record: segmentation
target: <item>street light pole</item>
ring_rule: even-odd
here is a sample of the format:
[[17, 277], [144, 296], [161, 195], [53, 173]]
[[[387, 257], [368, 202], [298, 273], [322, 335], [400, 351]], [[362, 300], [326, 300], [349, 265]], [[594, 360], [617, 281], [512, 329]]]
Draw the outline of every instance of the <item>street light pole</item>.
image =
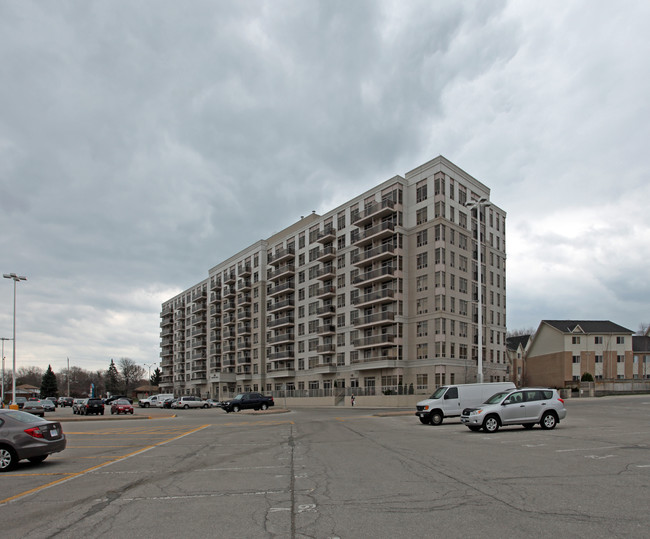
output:
[[12, 402], [16, 404], [16, 343], [15, 345], [16, 337], [16, 283], [20, 281], [25, 281], [28, 279], [24, 276], [19, 276], [15, 273], [8, 274], [3, 274], [4, 278], [12, 279], [14, 282], [13, 309], [13, 359], [12, 374], [13, 372], [12, 381]]
[[151, 368], [152, 366], [156, 366], [157, 364], [155, 361], [154, 363], [148, 364], [144, 364], [145, 367], [148, 367], [149, 377], [149, 386], [151, 386]]
[[482, 305], [482, 259], [481, 236], [481, 208], [492, 204], [486, 199], [482, 198], [477, 201], [465, 204], [471, 210], [475, 208], [477, 212], [477, 219], [478, 223], [477, 232], [477, 256], [478, 274], [477, 278], [478, 282], [478, 353], [477, 378], [477, 383], [483, 383], [483, 350], [482, 346], [483, 334]]
[[2, 342], [2, 383], [0, 403], [0, 408], [4, 408], [5, 390], [4, 392], [5, 384], [5, 366], [4, 345], [5, 341], [13, 339], [2, 337], [0, 339]]

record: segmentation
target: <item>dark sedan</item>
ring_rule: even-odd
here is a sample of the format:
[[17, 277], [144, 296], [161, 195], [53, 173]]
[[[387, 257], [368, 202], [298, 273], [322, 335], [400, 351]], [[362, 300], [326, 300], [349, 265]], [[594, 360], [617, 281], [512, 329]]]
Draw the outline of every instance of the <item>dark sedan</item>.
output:
[[16, 467], [18, 461], [26, 459], [33, 463], [39, 463], [44, 461], [48, 455], [64, 450], [67, 442], [59, 422], [47, 421], [37, 417], [30, 413], [14, 410], [0, 409], [0, 472], [8, 471]]
[[22, 410], [25, 412], [38, 416], [42, 418], [45, 416], [45, 408], [39, 399], [34, 401], [28, 401], [24, 403]]

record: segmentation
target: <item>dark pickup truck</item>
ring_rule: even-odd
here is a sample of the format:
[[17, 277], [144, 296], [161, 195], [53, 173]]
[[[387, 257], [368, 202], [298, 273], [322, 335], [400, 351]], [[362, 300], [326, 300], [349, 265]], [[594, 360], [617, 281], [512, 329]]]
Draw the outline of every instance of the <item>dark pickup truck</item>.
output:
[[265, 410], [274, 405], [273, 397], [269, 397], [256, 392], [250, 392], [246, 393], [241, 393], [232, 399], [224, 401], [221, 404], [222, 409], [229, 413], [232, 412], [238, 412], [245, 409], [261, 410]]

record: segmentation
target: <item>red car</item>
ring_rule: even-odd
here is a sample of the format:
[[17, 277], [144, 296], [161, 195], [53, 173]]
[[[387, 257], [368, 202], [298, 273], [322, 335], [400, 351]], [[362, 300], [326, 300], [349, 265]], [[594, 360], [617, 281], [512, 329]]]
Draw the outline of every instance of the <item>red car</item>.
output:
[[128, 400], [124, 399], [120, 399], [115, 401], [111, 404], [111, 414], [118, 414], [122, 413], [126, 414], [129, 413], [133, 415], [134, 411], [133, 407]]

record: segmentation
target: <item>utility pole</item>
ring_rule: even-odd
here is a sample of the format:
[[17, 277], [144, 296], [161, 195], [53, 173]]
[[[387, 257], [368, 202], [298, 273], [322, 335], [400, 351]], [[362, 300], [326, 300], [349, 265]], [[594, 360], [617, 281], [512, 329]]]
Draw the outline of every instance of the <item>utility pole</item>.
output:
[[0, 403], [0, 408], [4, 407], [4, 402], [5, 396], [4, 392], [5, 384], [5, 364], [4, 345], [5, 341], [12, 340], [12, 338], [8, 338], [2, 337], [0, 339], [2, 342], [2, 383]]

